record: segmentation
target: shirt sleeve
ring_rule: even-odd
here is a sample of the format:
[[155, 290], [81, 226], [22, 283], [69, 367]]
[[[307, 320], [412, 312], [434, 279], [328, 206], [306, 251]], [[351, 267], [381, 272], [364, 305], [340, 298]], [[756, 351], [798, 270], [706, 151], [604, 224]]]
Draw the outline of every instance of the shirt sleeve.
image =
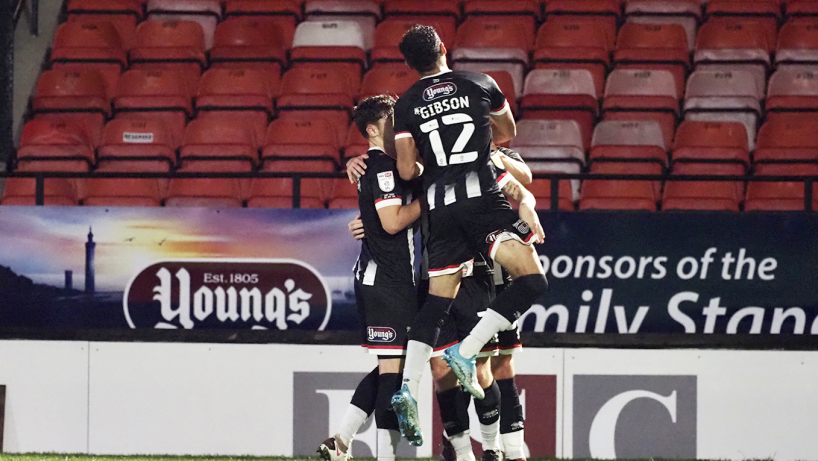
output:
[[401, 99], [399, 99], [395, 106], [393, 116], [393, 123], [395, 136], [395, 140], [412, 136], [409, 126], [409, 118], [406, 113], [405, 105]]
[[513, 160], [523, 163], [525, 163], [520, 154], [515, 151], [511, 149], [500, 146], [499, 147], [498, 145], [497, 150]]
[[372, 164], [364, 177], [368, 177], [372, 184], [373, 196], [376, 210], [391, 206], [399, 206], [403, 204], [403, 190], [398, 174], [394, 165], [390, 165], [386, 162], [378, 162]]
[[488, 81], [487, 84], [487, 90], [489, 95], [491, 111], [491, 115], [501, 115], [511, 109], [504, 95], [494, 79], [490, 76], [486, 76]]

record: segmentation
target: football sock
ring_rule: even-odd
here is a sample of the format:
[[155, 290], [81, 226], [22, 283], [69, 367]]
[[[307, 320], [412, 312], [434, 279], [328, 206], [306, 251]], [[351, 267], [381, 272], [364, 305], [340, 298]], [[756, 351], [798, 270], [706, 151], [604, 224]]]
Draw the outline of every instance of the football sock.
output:
[[483, 442], [482, 446], [483, 450], [491, 450], [500, 451], [499, 441], [500, 411], [501, 400], [500, 391], [496, 381], [493, 381], [491, 385], [484, 389], [485, 397], [479, 400], [475, 398], [474, 403], [480, 424], [482, 438]]
[[409, 340], [419, 341], [432, 347], [436, 345], [437, 339], [441, 328], [449, 312], [453, 299], [430, 295], [427, 296], [426, 301], [421, 309], [416, 316], [409, 330], [408, 335]]
[[418, 399], [418, 386], [424, 370], [432, 354], [433, 350], [432, 346], [426, 344], [422, 342], [413, 340], [409, 340], [407, 346], [407, 351], [403, 374], [403, 384], [406, 384], [412, 397], [416, 400]]
[[385, 429], [377, 428], [377, 461], [395, 461], [396, 453], [398, 442], [400, 441], [401, 435], [399, 430]]
[[355, 405], [349, 405], [345, 413], [337, 436], [347, 449], [351, 446], [351, 443], [354, 436], [365, 423], [369, 415]]
[[458, 387], [440, 392], [436, 394], [441, 419], [445, 430], [450, 439], [454, 436], [469, 429], [468, 399], [464, 405], [461, 398], [465, 393]]
[[375, 410], [375, 415], [377, 430], [377, 457], [379, 461], [394, 461], [398, 442], [400, 439], [400, 435], [397, 417], [395, 413], [391, 408], [391, 399], [394, 393], [400, 388], [401, 380], [401, 375], [397, 373], [385, 373], [380, 375]]
[[472, 450], [471, 437], [468, 429], [464, 431], [448, 438], [449, 439], [455, 451], [456, 455], [457, 461], [475, 461], [475, 456]]
[[524, 437], [524, 420], [523, 413], [515, 380], [514, 378], [510, 378], [496, 381], [500, 390], [501, 397], [500, 416], [500, 431], [505, 453], [508, 459], [520, 459], [526, 457], [523, 451]]
[[376, 404], [376, 397], [379, 384], [379, 368], [375, 367], [369, 374], [363, 378], [356, 388], [350, 403], [356, 406], [368, 415], [372, 414], [375, 410]]
[[512, 324], [504, 317], [494, 310], [488, 309], [480, 320], [471, 331], [469, 335], [460, 342], [459, 352], [463, 357], [470, 358], [476, 356], [481, 350], [493, 337], [498, 332]]

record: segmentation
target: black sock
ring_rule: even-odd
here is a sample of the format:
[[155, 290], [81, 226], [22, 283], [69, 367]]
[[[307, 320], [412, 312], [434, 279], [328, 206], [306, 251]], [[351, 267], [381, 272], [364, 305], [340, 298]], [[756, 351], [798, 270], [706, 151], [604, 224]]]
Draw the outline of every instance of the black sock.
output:
[[525, 429], [524, 428], [524, 422], [522, 406], [521, 406], [518, 392], [514, 377], [508, 379], [496, 380], [500, 393], [501, 398], [500, 413], [500, 433], [505, 434]]
[[485, 393], [485, 397], [482, 399], [475, 399], [474, 402], [476, 411], [481, 424], [486, 425], [491, 425], [498, 421], [500, 417], [501, 397], [500, 391], [496, 379], [490, 386], [484, 389]]
[[368, 415], [370, 415], [376, 410], [376, 398], [379, 387], [379, 368], [375, 367], [368, 375], [361, 380], [356, 389], [351, 400], [351, 404], [359, 408]]
[[379, 376], [375, 411], [376, 427], [380, 429], [399, 430], [398, 422], [396, 414], [391, 408], [391, 397], [400, 389], [402, 376], [398, 373], [386, 373]]
[[435, 347], [440, 330], [449, 312], [453, 299], [440, 297], [432, 295], [428, 295], [426, 301], [421, 309], [418, 313], [408, 333], [408, 339], [418, 341], [433, 347]]
[[463, 392], [457, 387], [436, 394], [442, 422], [446, 433], [450, 438], [469, 429], [468, 405], [470, 400], [469, 394]]
[[516, 280], [491, 302], [489, 308], [500, 314], [512, 323], [528, 310], [533, 303], [547, 290], [548, 284], [544, 275], [540, 274], [533, 274], [520, 277]]

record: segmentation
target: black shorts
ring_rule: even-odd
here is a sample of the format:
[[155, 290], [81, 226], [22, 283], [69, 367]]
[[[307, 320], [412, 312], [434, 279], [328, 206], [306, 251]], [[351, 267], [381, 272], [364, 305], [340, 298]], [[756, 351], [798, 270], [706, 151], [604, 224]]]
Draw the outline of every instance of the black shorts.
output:
[[373, 354], [382, 355], [405, 355], [408, 338], [407, 331], [419, 309], [416, 287], [409, 284], [384, 285], [376, 286], [364, 285], [361, 281], [355, 280], [354, 286], [361, 328], [361, 344]]
[[457, 201], [448, 205], [436, 207], [429, 211], [429, 231], [427, 244], [429, 261], [429, 277], [452, 274], [463, 269], [474, 260], [473, 255], [479, 253], [484, 254], [493, 259], [499, 242], [514, 239], [526, 244], [532, 243], [533, 235], [528, 224], [519, 218], [518, 213], [511, 208], [507, 200], [500, 195], [491, 194], [479, 197]]

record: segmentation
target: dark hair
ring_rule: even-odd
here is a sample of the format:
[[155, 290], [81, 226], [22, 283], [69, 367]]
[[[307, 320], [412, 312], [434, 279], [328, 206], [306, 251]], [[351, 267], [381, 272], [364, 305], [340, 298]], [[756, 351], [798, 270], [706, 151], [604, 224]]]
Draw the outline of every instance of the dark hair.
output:
[[369, 138], [366, 129], [369, 124], [376, 124], [381, 119], [385, 117], [392, 117], [396, 100], [393, 96], [386, 94], [382, 94], [369, 97], [361, 101], [355, 108], [353, 112], [353, 119], [359, 131], [365, 138]]
[[433, 69], [435, 64], [441, 55], [440, 44], [441, 46], [441, 40], [433, 27], [420, 25], [416, 24], [405, 33], [399, 45], [399, 48], [409, 66], [420, 73], [428, 72]]

